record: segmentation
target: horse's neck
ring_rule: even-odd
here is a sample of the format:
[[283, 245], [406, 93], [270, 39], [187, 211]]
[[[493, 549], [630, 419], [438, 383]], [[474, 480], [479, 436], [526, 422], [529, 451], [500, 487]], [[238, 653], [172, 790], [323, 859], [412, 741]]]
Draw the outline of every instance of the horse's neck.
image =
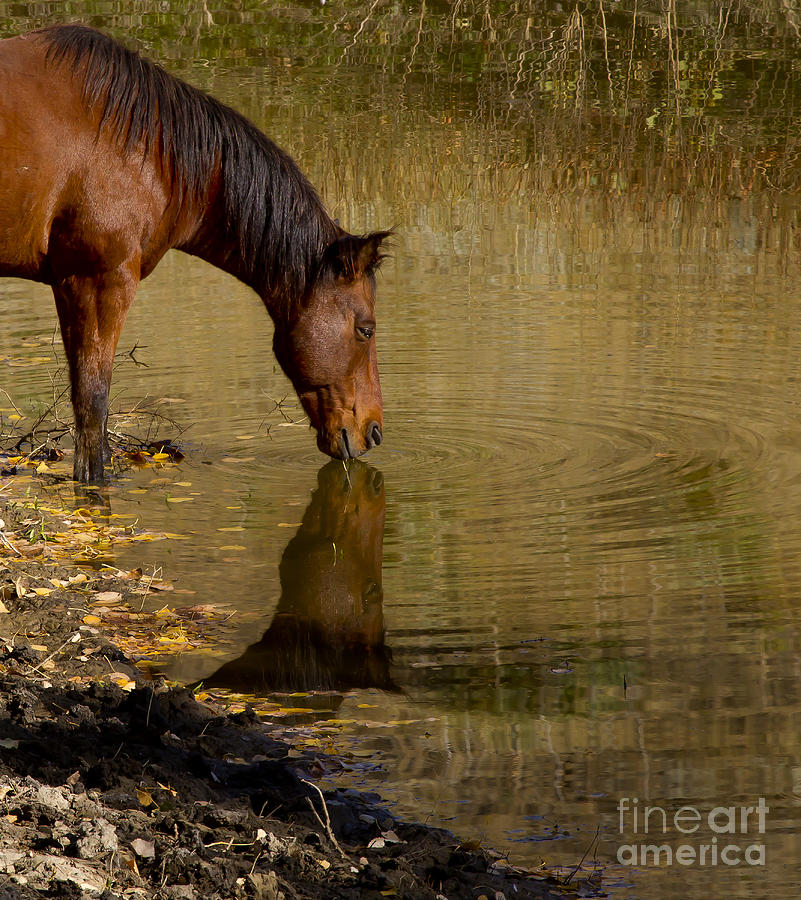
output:
[[263, 297], [263, 286], [261, 280], [242, 258], [236, 234], [224, 220], [223, 206], [213, 182], [209, 187], [209, 196], [199, 203], [194, 204], [196, 208], [194, 214], [184, 228], [178, 229], [189, 235], [176, 244], [176, 248], [202, 259], [236, 278], [261, 295], [270, 312], [270, 297]]

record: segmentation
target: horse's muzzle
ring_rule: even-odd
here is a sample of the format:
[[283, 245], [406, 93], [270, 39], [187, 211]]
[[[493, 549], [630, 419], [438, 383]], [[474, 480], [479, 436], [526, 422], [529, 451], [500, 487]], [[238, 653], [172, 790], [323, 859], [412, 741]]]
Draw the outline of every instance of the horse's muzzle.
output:
[[346, 460], [358, 457], [382, 442], [383, 436], [381, 425], [376, 421], [372, 421], [367, 424], [363, 437], [353, 430], [346, 427], [342, 427], [335, 440], [326, 439], [325, 435], [321, 433], [318, 436], [318, 446], [321, 451], [337, 459]]

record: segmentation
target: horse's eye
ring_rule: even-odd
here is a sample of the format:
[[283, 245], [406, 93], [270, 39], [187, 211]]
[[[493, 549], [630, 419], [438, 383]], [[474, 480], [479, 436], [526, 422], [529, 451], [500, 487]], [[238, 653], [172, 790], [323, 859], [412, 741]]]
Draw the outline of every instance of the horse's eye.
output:
[[361, 339], [366, 341], [371, 339], [374, 333], [374, 326], [370, 325], [361, 325], [356, 327], [357, 336]]

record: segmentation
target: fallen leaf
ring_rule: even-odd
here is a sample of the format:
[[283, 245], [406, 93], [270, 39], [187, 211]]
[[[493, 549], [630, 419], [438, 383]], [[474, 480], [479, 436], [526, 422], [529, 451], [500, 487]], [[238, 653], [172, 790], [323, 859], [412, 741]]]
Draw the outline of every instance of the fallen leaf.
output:
[[135, 682], [128, 677], [125, 673], [115, 672], [111, 672], [108, 677], [113, 682], [124, 691], [129, 692], [133, 690], [136, 686]]
[[137, 855], [143, 858], [151, 859], [155, 858], [155, 846], [153, 842], [150, 842], [140, 838], [138, 838], [131, 842], [131, 847]]

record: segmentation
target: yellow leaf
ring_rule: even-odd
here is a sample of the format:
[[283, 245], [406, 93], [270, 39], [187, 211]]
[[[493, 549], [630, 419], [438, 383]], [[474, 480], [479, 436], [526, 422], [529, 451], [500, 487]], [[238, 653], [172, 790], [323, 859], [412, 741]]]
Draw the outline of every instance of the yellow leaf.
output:
[[137, 789], [136, 794], [137, 794], [137, 798], [142, 806], [146, 807], [151, 806], [155, 806], [156, 804], [151, 794], [147, 790], [141, 789]]
[[85, 615], [82, 621], [84, 624], [91, 625], [97, 625], [101, 624], [101, 618], [95, 615]]
[[219, 527], [217, 530], [221, 532], [241, 532], [245, 530], [243, 526], [231, 526], [229, 527]]
[[129, 692], [135, 688], [135, 682], [128, 677], [127, 674], [119, 672], [113, 672], [107, 677], [124, 691]]
[[33, 591], [37, 596], [42, 596], [42, 597], [50, 595], [53, 591], [53, 589], [43, 588], [34, 588]]
[[152, 459], [158, 461], [166, 460], [170, 459], [170, 454], [162, 452], [157, 453], [153, 454]]

